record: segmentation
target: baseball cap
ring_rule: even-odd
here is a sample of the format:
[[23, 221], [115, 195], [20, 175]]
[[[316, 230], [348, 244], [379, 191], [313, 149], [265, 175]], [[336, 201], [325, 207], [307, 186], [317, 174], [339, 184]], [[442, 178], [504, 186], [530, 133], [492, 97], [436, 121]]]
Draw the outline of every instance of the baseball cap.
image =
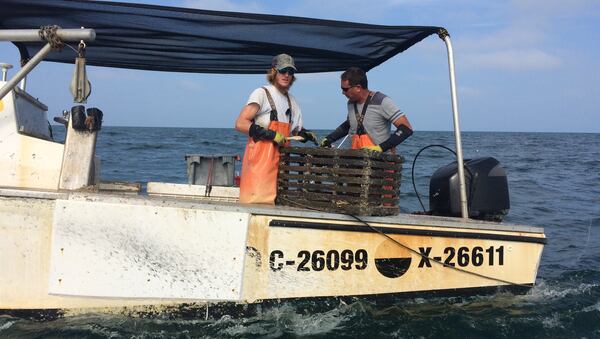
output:
[[272, 61], [272, 65], [275, 69], [280, 70], [287, 68], [292, 68], [296, 71], [298, 70], [295, 66], [294, 61], [292, 57], [286, 54], [280, 54], [276, 56], [275, 56]]

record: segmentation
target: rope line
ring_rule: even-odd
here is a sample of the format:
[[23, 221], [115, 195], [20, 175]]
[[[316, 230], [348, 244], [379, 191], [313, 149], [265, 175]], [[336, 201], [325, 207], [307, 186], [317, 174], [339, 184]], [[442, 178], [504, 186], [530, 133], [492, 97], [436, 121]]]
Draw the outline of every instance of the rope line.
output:
[[[507, 280], [501, 279], [470, 271], [453, 266], [437, 260], [422, 253], [398, 241], [376, 228], [372, 226], [367, 222], [354, 215], [350, 214], [344, 214], [353, 218], [362, 223], [377, 233], [385, 237], [394, 243], [403, 248], [427, 260], [432, 261], [444, 267], [448, 268], [464, 273], [490, 280], [503, 283], [508, 285], [524, 287], [530, 288], [531, 285], [512, 282]], [[298, 203], [285, 198], [279, 198], [281, 199], [298, 206], [306, 209], [327, 212], [316, 208], [299, 203]]]
[[429, 148], [436, 147], [444, 148], [445, 149], [451, 152], [456, 156], [456, 153], [451, 149], [443, 145], [432, 144], [424, 147], [419, 150], [415, 156], [412, 163], [411, 174], [413, 188], [420, 204], [423, 210], [423, 212], [427, 212], [426, 210], [416, 187], [414, 173], [416, 161], [420, 154], [425, 150]]
[[205, 190], [205, 197], [210, 197], [210, 196], [212, 189], [213, 184], [214, 166], [214, 157], [210, 159], [209, 171], [208, 172], [206, 185]]

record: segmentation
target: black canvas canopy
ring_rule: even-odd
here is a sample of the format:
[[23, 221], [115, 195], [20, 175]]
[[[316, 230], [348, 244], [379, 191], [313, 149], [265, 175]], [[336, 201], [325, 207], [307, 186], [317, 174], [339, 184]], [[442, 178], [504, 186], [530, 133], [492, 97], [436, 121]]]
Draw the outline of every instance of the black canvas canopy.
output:
[[[0, 29], [34, 29], [48, 25], [57, 25], [63, 28], [93, 28], [96, 32], [96, 40], [88, 44], [86, 51], [88, 65], [163, 71], [211, 73], [263, 73], [269, 68], [272, 57], [280, 53], [292, 54], [301, 73], [343, 70], [353, 65], [368, 70], [410, 47], [430, 35], [440, 31], [441, 27], [419, 26], [385, 26], [295, 17], [214, 11], [112, 2], [73, 0], [0, 0]], [[50, 53], [45, 60], [72, 64], [76, 54], [68, 47], [59, 52]], [[15, 42], [24, 60], [31, 57], [42, 47], [42, 43]]]

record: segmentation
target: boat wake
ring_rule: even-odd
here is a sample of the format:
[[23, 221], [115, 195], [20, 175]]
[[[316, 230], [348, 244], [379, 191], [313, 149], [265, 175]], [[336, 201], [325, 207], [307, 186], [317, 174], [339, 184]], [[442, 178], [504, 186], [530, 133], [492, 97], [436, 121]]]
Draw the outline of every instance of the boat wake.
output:
[[193, 304], [178, 308], [158, 309], [126, 313], [67, 314], [62, 318], [51, 321], [40, 321], [4, 316], [0, 316], [0, 336], [7, 337], [25, 333], [29, 336], [126, 337], [160, 337], [165, 334], [175, 337], [254, 337], [321, 336], [345, 334], [356, 336], [390, 335], [394, 337], [435, 336], [458, 336], [462, 333], [479, 334], [483, 337], [504, 337], [518, 334], [540, 336], [556, 336], [567, 335], [573, 326], [578, 326], [578, 331], [593, 337], [600, 334], [597, 324], [600, 319], [600, 284], [590, 282], [589, 275], [598, 275], [597, 271], [587, 272], [566, 272], [558, 278], [542, 280], [524, 296], [503, 292], [486, 296], [422, 298], [389, 300], [385, 305], [372, 301], [359, 300], [347, 303], [339, 299], [330, 298], [318, 301], [305, 300], [282, 302], [266, 307], [258, 307], [250, 316], [238, 317], [224, 315], [217, 318], [206, 318], [206, 305]]

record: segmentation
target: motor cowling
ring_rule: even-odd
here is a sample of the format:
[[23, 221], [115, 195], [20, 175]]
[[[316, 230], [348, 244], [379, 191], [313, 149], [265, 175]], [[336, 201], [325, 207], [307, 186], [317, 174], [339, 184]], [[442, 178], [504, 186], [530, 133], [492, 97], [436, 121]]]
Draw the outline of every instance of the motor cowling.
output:
[[[510, 207], [508, 187], [506, 172], [501, 166], [498, 160], [492, 157], [482, 157], [484, 158], [466, 159], [464, 163], [465, 167], [465, 176], [469, 218], [493, 221], [501, 221], [508, 212]], [[429, 196], [430, 210], [432, 215], [461, 217], [460, 203], [460, 190], [459, 186], [457, 162], [455, 161], [435, 171], [430, 180]]]

